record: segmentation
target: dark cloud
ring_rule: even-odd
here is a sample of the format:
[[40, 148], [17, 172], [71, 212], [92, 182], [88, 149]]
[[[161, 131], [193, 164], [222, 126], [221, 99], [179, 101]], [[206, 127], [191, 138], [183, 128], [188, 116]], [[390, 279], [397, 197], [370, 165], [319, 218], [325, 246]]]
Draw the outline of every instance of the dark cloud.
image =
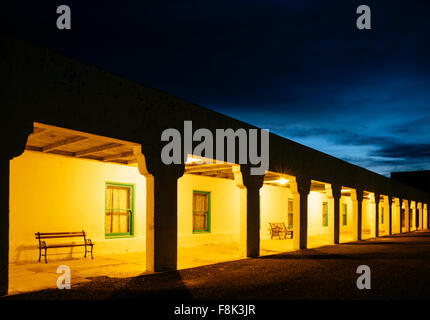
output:
[[375, 155], [383, 157], [397, 158], [406, 159], [406, 160], [411, 159], [424, 159], [430, 162], [430, 144], [392, 144], [394, 145], [389, 145], [382, 148], [375, 153]]
[[372, 30], [358, 31], [355, 25], [357, 15], [355, 11], [361, 1], [332, 0], [284, 1], [279, 0], [159, 1], [66, 1], [72, 7], [72, 31], [60, 32], [55, 29], [55, 7], [64, 2], [48, 0], [10, 2], [3, 4], [0, 13], [0, 27], [9, 31], [129, 78], [271, 130], [276, 133], [347, 160], [384, 174], [399, 167], [415, 169], [428, 166], [426, 146], [430, 138], [430, 45], [428, 37], [430, 29], [430, 1], [370, 0], [365, 2], [372, 10]]

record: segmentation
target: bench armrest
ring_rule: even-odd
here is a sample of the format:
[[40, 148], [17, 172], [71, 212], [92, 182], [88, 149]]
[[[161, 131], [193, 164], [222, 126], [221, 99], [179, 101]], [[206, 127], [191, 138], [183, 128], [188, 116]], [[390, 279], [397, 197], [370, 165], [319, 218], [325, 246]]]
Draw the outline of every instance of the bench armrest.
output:
[[91, 239], [86, 239], [86, 244], [89, 245], [94, 245], [94, 244]]
[[40, 242], [40, 247], [42, 248], [46, 248], [46, 242], [42, 240]]

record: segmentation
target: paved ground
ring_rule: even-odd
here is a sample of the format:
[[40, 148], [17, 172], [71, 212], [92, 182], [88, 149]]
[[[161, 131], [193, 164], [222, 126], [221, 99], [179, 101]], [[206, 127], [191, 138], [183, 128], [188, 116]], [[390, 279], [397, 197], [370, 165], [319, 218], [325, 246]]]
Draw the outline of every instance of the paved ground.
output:
[[[18, 264], [14, 263], [9, 265], [9, 294], [17, 294], [51, 288], [56, 288], [56, 282], [59, 275], [56, 273], [58, 265], [67, 265], [71, 270], [73, 284], [78, 284], [91, 281], [94, 277], [106, 276], [113, 278], [120, 278], [135, 277], [141, 275], [146, 268], [145, 252], [139, 252], [119, 254], [114, 254], [107, 256], [102, 256], [96, 255], [94, 261], [88, 257], [84, 259], [83, 252], [72, 259], [68, 255], [48, 256], [49, 263], [37, 262], [37, 256], [34, 261]], [[223, 262], [243, 259], [240, 255], [238, 243], [227, 243], [223, 244], [210, 244], [178, 249], [178, 269], [184, 269], [219, 263]], [[271, 240], [262, 240], [260, 253], [262, 256], [267, 255], [271, 255], [283, 252], [293, 251], [293, 243], [292, 239], [275, 239]], [[312, 239], [314, 244], [318, 239]]]
[[[67, 255], [56, 255], [48, 256], [49, 263], [37, 262], [37, 254], [34, 261], [22, 263], [13, 263], [9, 265], [9, 294], [17, 294], [51, 288], [56, 288], [56, 282], [59, 275], [56, 272], [58, 265], [67, 265], [71, 270], [73, 284], [88, 282], [95, 277], [106, 276], [113, 278], [120, 278], [135, 277], [141, 275], [146, 268], [145, 252], [139, 252], [116, 254], [105, 256], [96, 255], [95, 259], [83, 258], [83, 251], [71, 258]], [[243, 259], [239, 253], [239, 243], [226, 243], [222, 244], [209, 244], [178, 249], [178, 269], [184, 269]], [[293, 251], [293, 239], [282, 239], [262, 240], [260, 244], [260, 252], [261, 256]], [[313, 236], [308, 238], [308, 247], [321, 246], [328, 243], [326, 236]]]
[[[256, 259], [239, 260], [177, 271], [153, 274], [144, 274], [136, 277], [124, 278], [95, 277], [89, 282], [76, 285], [70, 290], [61, 290], [51, 289], [18, 295], [9, 296], [2, 299], [122, 299], [126, 298], [165, 299], [266, 299], [274, 300], [283, 299], [430, 299], [430, 232], [413, 232], [413, 233], [330, 246], [261, 257]], [[356, 285], [356, 268], [362, 264], [370, 266], [372, 273], [371, 290], [357, 290]]]

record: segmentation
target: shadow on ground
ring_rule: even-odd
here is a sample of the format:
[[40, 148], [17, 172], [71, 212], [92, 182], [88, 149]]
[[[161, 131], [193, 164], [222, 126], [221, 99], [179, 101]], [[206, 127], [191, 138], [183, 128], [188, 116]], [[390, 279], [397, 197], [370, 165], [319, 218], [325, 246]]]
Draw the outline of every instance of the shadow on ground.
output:
[[[220, 263], [212, 265], [161, 273], [147, 273], [139, 276], [126, 278], [92, 277], [90, 282], [74, 285], [71, 290], [59, 290], [53, 289], [5, 297], [2, 299], [116, 299], [163, 300], [181, 300], [200, 299], [225, 300], [248, 299], [252, 300], [339, 299], [430, 299], [430, 233], [414, 233], [405, 235], [371, 239], [358, 242], [302, 250], [250, 259], [246, 259]], [[357, 268], [361, 265], [368, 265], [372, 275], [372, 290], [358, 290], [356, 285], [357, 277]]]
[[85, 299], [83, 300], [92, 299], [168, 299], [172, 300], [181, 299], [193, 299], [192, 295], [184, 284], [178, 271], [158, 273], [148, 273], [132, 278], [113, 278], [105, 276], [93, 277], [86, 278], [91, 281], [86, 283], [74, 285], [71, 290], [63, 289], [64, 290], [53, 289], [49, 289], [6, 297], [5, 298], [30, 300], [37, 299]]

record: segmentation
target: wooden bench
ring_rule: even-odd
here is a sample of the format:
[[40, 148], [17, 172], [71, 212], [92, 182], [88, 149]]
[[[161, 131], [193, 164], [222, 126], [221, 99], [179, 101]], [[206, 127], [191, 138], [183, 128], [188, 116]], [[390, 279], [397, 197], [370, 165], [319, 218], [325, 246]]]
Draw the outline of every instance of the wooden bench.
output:
[[[94, 244], [91, 240], [86, 238], [86, 234], [84, 230], [79, 232], [68, 232], [46, 233], [41, 233], [39, 232], [35, 233], [36, 238], [39, 242], [39, 263], [42, 255], [45, 257], [45, 263], [47, 263], [47, 248], [53, 248], [73, 247], [84, 246], [85, 248], [85, 252], [84, 257], [86, 257], [89, 251], [93, 260], [93, 248]], [[82, 238], [83, 241], [79, 243], [72, 242], [68, 243], [51, 244], [47, 244], [44, 239], [57, 239], [59, 238]], [[41, 253], [44, 249], [44, 254]]]
[[278, 236], [280, 240], [281, 239], [286, 239], [289, 234], [291, 239], [292, 237], [293, 239], [293, 230], [291, 229], [286, 228], [285, 224], [282, 222], [280, 223], [269, 223], [270, 227], [271, 239], [274, 237]]

